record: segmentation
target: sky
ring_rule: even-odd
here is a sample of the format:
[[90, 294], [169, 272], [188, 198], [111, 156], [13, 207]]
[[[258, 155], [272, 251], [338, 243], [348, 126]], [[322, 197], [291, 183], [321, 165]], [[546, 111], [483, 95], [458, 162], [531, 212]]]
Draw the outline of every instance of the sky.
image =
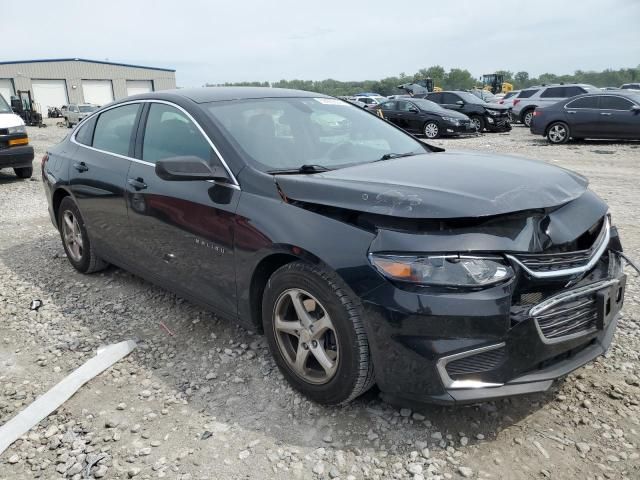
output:
[[303, 0], [237, 0], [233, 1], [167, 0], [27, 0], [2, 2], [3, 19], [0, 23], [1, 61], [53, 58], [85, 58], [176, 69], [177, 85], [183, 87], [238, 81], [276, 81], [282, 79], [321, 79], [354, 80], [377, 79], [402, 73], [412, 74], [421, 69], [437, 64], [446, 68], [467, 68], [475, 77], [498, 70], [528, 71], [532, 77], [544, 73], [572, 73], [576, 70], [597, 70], [635, 67], [640, 64], [640, 0], [519, 0], [482, 2], [462, 0], [420, 0], [400, 2], [373, 0], [326, 0], [314, 3]]

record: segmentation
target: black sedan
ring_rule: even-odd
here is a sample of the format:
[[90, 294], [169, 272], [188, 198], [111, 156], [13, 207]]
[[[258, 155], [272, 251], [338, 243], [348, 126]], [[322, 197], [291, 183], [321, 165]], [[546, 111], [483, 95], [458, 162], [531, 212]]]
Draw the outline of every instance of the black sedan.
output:
[[219, 88], [165, 91], [134, 96], [106, 106], [81, 122], [65, 140], [50, 148], [42, 160], [42, 176], [52, 222], [59, 231], [70, 264], [81, 273], [92, 273], [114, 263], [251, 329], [263, 330], [277, 365], [291, 384], [317, 402], [337, 405], [352, 400], [376, 383], [386, 395], [445, 403], [469, 402], [549, 389], [553, 381], [604, 353], [610, 345], [624, 296], [625, 279], [618, 254], [622, 247], [605, 203], [588, 189], [585, 177], [541, 162], [491, 154], [448, 152], [427, 145], [371, 113], [334, 98], [308, 92], [268, 88]]
[[442, 136], [449, 136], [470, 133], [476, 133], [476, 129], [467, 116], [461, 113], [446, 109], [431, 101], [423, 99], [393, 99], [371, 109], [384, 118], [412, 134], [420, 134], [432, 139]]
[[551, 144], [559, 144], [566, 143], [570, 138], [577, 139], [589, 138], [594, 139], [621, 139], [640, 140], [640, 92], [624, 91], [620, 90], [600, 93], [591, 93], [577, 96], [544, 108], [537, 108], [534, 112], [530, 128], [533, 134], [545, 136]]
[[426, 95], [426, 99], [436, 103], [447, 109], [465, 114], [470, 118], [476, 129], [481, 132], [485, 130], [493, 132], [503, 132], [511, 130], [510, 112], [510, 108], [496, 103], [488, 103], [469, 92], [461, 91], [445, 91], [441, 92], [432, 92]]

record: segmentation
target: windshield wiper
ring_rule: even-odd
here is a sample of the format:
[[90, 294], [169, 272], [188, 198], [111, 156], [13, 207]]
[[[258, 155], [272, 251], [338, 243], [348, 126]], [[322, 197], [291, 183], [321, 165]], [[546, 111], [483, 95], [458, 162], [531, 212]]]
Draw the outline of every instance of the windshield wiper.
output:
[[412, 156], [417, 155], [417, 153], [412, 151], [413, 152], [401, 153], [388, 153], [381, 156], [378, 160], [378, 161], [382, 161], [387, 160], [398, 158]]
[[270, 170], [266, 173], [273, 174], [309, 174], [325, 172], [330, 171], [331, 169], [321, 165], [315, 164], [305, 164], [297, 168], [287, 169], [280, 169]]

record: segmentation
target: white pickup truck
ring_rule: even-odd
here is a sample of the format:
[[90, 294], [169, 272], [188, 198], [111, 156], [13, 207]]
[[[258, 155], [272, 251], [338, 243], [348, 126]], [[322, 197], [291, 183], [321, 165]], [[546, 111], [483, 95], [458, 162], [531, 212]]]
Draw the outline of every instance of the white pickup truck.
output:
[[29, 145], [29, 141], [25, 124], [21, 118], [15, 114], [5, 99], [0, 94], [0, 169], [7, 168], [13, 168], [16, 175], [20, 178], [31, 178], [33, 171], [32, 163], [34, 156], [34, 152], [33, 147]]

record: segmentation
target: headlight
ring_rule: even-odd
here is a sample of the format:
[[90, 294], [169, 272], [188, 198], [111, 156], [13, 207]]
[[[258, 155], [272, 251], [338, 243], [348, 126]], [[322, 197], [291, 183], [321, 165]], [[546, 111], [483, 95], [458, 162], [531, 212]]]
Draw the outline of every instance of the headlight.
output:
[[26, 128], [23, 124], [18, 126], [10, 127], [8, 129], [8, 133], [9, 135], [14, 134], [26, 134], [27, 132]]
[[489, 115], [496, 116], [500, 114], [500, 112], [495, 110], [486, 110]]
[[484, 257], [464, 255], [407, 256], [393, 255], [369, 254], [370, 261], [375, 268], [386, 277], [395, 280], [425, 285], [439, 286], [476, 287], [492, 285], [505, 281], [513, 276], [513, 270], [501, 257], [493, 256]]
[[448, 117], [444, 116], [441, 118], [445, 121], [452, 123], [456, 125], [459, 125], [460, 121], [461, 120], [453, 117]]

